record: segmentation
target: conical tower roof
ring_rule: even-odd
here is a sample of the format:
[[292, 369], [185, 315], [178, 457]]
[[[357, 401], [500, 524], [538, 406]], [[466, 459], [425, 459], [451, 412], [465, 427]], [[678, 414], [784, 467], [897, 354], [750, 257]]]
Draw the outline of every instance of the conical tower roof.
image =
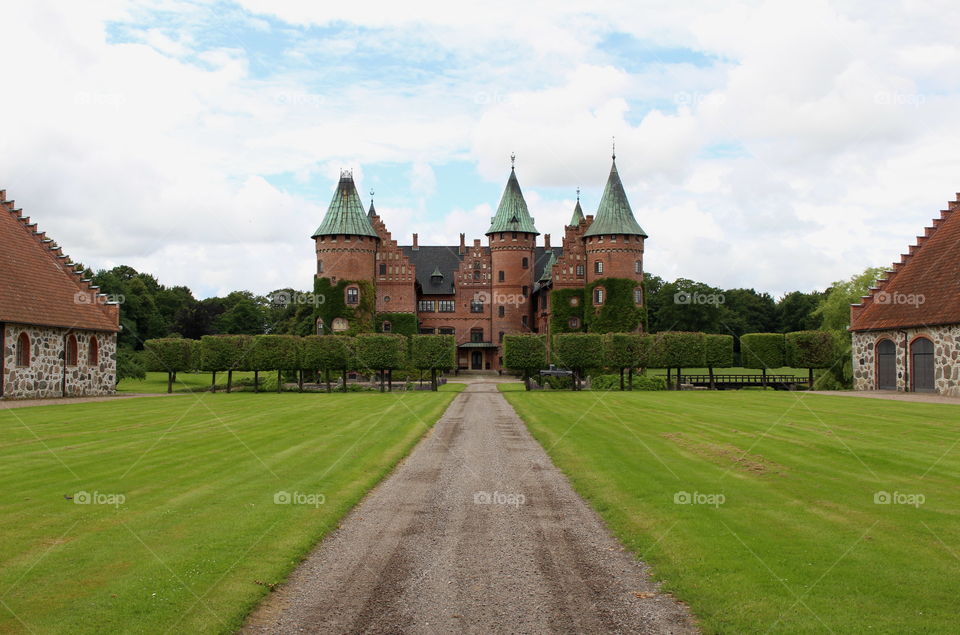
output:
[[335, 235], [354, 235], [378, 237], [372, 226], [364, 209], [355, 185], [351, 172], [342, 170], [339, 182], [323, 221], [312, 237]]
[[583, 236], [586, 237], [604, 234], [620, 234], [648, 236], [636, 221], [624, 190], [623, 185], [618, 173], [614, 157], [609, 177], [594, 220]]
[[585, 220], [578, 196], [578, 199], [569, 225], [574, 227], [579, 226], [580, 223]]
[[539, 234], [534, 225], [534, 220], [530, 215], [513, 167], [511, 167], [511, 172], [495, 216], [491, 220], [491, 224], [486, 233], [487, 235], [499, 232], [523, 232], [535, 234]]

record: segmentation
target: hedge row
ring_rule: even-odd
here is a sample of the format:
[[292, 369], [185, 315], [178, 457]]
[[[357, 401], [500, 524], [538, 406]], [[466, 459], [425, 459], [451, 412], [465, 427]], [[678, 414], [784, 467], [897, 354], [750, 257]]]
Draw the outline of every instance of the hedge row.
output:
[[373, 370], [381, 373], [381, 390], [386, 376], [392, 384], [391, 371], [411, 367], [432, 372], [432, 389], [437, 390], [436, 372], [454, 369], [456, 348], [454, 336], [445, 335], [416, 335], [409, 338], [400, 334], [370, 333], [353, 337], [334, 335], [300, 337], [288, 335], [210, 335], [198, 340], [170, 338], [145, 341], [145, 357], [148, 370], [168, 373], [168, 393], [172, 391], [177, 372], [200, 370], [213, 373], [212, 383], [216, 386], [216, 372], [228, 372], [227, 390], [232, 389], [232, 371], [251, 371], [255, 373], [254, 385], [256, 391], [260, 371], [277, 371], [279, 392], [282, 371], [300, 371], [300, 383], [302, 389], [303, 371], [324, 373], [329, 391], [331, 373], [342, 373], [346, 390], [345, 374], [352, 370]]

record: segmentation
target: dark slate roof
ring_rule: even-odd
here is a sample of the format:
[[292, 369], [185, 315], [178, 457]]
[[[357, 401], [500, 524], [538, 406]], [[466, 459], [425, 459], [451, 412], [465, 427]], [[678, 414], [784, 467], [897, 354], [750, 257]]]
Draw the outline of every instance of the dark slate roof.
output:
[[544, 282], [552, 279], [552, 267], [556, 262], [556, 254], [552, 251], [546, 253], [547, 257], [541, 273], [537, 279], [538, 282]]
[[[403, 253], [416, 269], [416, 277], [422, 293], [426, 295], [448, 295], [454, 293], [454, 275], [464, 257], [458, 254], [458, 246], [422, 246], [415, 250], [410, 246], [402, 246]], [[431, 274], [438, 271], [444, 276], [438, 282]]]
[[355, 185], [352, 175], [349, 171], [342, 171], [336, 192], [334, 194], [323, 221], [312, 237], [335, 235], [356, 235], [378, 237], [372, 226], [364, 209]]
[[539, 234], [534, 225], [534, 220], [530, 215], [516, 176], [515, 171], [512, 167], [511, 172], [495, 216], [491, 220], [491, 224], [486, 234], [501, 232], [522, 232]]
[[636, 221], [624, 190], [623, 185], [618, 173], [614, 159], [605, 189], [603, 193], [599, 207], [593, 222], [584, 234], [584, 237], [606, 234], [619, 234], [648, 236]]
[[552, 264], [551, 260], [554, 262], [562, 256], [562, 248], [553, 247], [551, 252], [547, 251], [542, 247], [536, 247], [534, 259], [534, 281], [540, 281], [547, 270], [548, 263]]
[[956, 293], [960, 285], [960, 193], [957, 200], [949, 203], [948, 209], [942, 212], [907, 251], [893, 266], [860, 303], [852, 306], [850, 331], [879, 330], [960, 323], [960, 294]]

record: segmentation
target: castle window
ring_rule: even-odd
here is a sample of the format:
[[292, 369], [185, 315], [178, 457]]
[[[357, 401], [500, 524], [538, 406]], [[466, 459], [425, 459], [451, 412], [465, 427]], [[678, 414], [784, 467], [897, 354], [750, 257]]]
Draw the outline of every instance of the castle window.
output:
[[576, 276], [580, 278], [584, 277], [585, 273], [585, 268], [583, 264], [580, 264], [576, 265]]
[[643, 292], [642, 287], [636, 287], [634, 290], [634, 300], [635, 304], [639, 305], [643, 303]]
[[595, 287], [593, 295], [595, 305], [602, 305], [604, 301], [604, 291], [603, 287]]
[[525, 297], [529, 296], [528, 295], [528, 286], [523, 286], [522, 289], [522, 295]]
[[439, 312], [455, 312], [455, 300], [439, 300]]
[[573, 317], [569, 318], [568, 323], [569, 328], [573, 329], [577, 329], [580, 327], [580, 323], [578, 318], [576, 317]]
[[498, 335], [498, 339], [499, 343], [503, 343], [504, 336], [504, 332], [502, 330]]
[[476, 300], [472, 300], [470, 304], [470, 313], [484, 313], [484, 302]]
[[635, 260], [635, 273], [637, 274], [641, 274], [642, 272], [642, 262], [641, 260], [637, 260], [636, 262]]
[[99, 364], [99, 346], [97, 337], [93, 334], [90, 338], [88, 348], [88, 364], [92, 366]]
[[480, 280], [481, 275], [480, 271], [474, 271], [473, 274], [473, 280], [477, 281]]
[[324, 272], [324, 268], [323, 261], [318, 259], [317, 264], [317, 273], [319, 274]]
[[512, 240], [516, 240], [517, 238], [517, 232], [512, 232]]
[[482, 266], [480, 261], [474, 261], [473, 264], [473, 269], [477, 270], [481, 269], [481, 265]]
[[346, 304], [358, 304], [359, 300], [359, 289], [356, 287], [348, 287], [346, 290]]
[[379, 275], [386, 275], [387, 273], [387, 265], [384, 263], [380, 263], [379, 266]]
[[474, 343], [483, 343], [483, 328], [471, 328], [470, 338], [471, 337], [470, 341]]
[[385, 333], [391, 333], [392, 331], [392, 323], [388, 321], [384, 321], [382, 324], [382, 332]]
[[431, 300], [418, 300], [418, 312], [435, 312], [435, 301]]
[[439, 327], [438, 331], [440, 335], [455, 335], [455, 329], [451, 327]]
[[503, 282], [505, 279], [505, 274], [502, 270], [498, 272], [498, 281]]
[[501, 306], [498, 307], [498, 316], [501, 317], [501, 318], [505, 316], [505, 307], [501, 305]]
[[67, 336], [66, 340], [65, 363], [69, 366], [74, 366], [78, 365], [78, 346], [76, 337], [73, 333]]
[[529, 261], [527, 257], [522, 258], [522, 268], [525, 269], [529, 268]]
[[595, 273], [598, 274], [602, 274], [603, 272], [603, 262], [599, 260], [595, 261], [594, 265]]
[[391, 301], [391, 297], [388, 295], [387, 295], [383, 297], [383, 299], [384, 303], [388, 303]]
[[504, 236], [505, 236], [503, 232], [501, 232], [499, 236], [499, 238], [502, 242], [504, 240]]
[[541, 310], [546, 310], [547, 306], [547, 295], [548, 294], [544, 293], [540, 296], [540, 306]]
[[431, 335], [435, 334], [435, 330], [432, 328], [419, 328], [419, 333], [423, 335]]
[[523, 315], [521, 319], [523, 328], [524, 327], [528, 327], [528, 317], [527, 315]]
[[16, 365], [22, 367], [29, 367], [31, 362], [30, 345], [30, 339], [26, 332], [21, 332], [17, 339], [16, 352]]
[[319, 335], [323, 335], [324, 333], [324, 322], [322, 318], [318, 318], [316, 324], [316, 334]]

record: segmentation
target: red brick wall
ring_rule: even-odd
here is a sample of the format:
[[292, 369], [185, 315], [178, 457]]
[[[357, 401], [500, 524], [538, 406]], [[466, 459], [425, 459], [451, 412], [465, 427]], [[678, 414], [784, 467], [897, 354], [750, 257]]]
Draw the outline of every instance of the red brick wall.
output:
[[[412, 313], [416, 311], [415, 270], [380, 218], [375, 214], [371, 219], [371, 223], [380, 238], [380, 243], [376, 258], [376, 311], [383, 313]], [[381, 275], [381, 265], [385, 265], [386, 273]]]
[[[534, 283], [535, 242], [536, 238], [534, 234], [505, 232], [492, 234], [488, 238], [492, 260], [492, 334], [494, 343], [499, 343], [499, 334], [524, 333], [532, 332], [531, 324], [523, 326], [523, 317], [530, 319], [529, 295], [532, 291]], [[504, 317], [498, 316], [501, 305], [504, 309]], [[504, 271], [504, 281], [499, 280], [500, 271]], [[523, 258], [527, 258], [528, 268], [523, 267]], [[523, 286], [527, 286], [527, 294], [523, 293]]]
[[375, 260], [378, 240], [372, 237], [342, 236], [320, 236], [315, 239], [317, 260], [323, 262], [323, 272], [317, 271], [316, 277], [322, 277], [329, 278], [334, 285], [341, 280], [374, 280]]
[[[587, 237], [585, 246], [587, 258], [586, 274], [588, 283], [603, 278], [622, 278], [642, 281], [643, 237], [628, 235], [603, 235]], [[595, 265], [600, 260], [603, 264], [603, 273], [596, 273]], [[636, 272], [636, 264], [639, 260], [641, 264], [640, 273]]]

